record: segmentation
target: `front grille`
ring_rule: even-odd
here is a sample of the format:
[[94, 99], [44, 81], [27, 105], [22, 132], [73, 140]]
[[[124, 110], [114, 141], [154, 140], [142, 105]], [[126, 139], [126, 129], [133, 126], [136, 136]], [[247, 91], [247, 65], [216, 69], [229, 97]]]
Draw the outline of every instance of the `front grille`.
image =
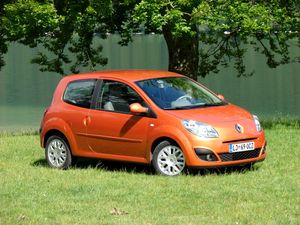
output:
[[242, 152], [230, 153], [223, 153], [219, 154], [220, 157], [222, 161], [231, 161], [247, 159], [254, 158], [258, 157], [260, 152], [260, 150], [259, 148], [254, 150]]

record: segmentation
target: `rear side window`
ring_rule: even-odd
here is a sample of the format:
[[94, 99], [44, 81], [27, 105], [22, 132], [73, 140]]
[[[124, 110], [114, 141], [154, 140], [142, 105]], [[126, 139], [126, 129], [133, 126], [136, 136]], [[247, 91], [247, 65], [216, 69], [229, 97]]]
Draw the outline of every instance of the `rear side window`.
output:
[[81, 107], [86, 108], [90, 108], [93, 94], [96, 82], [96, 80], [82, 80], [80, 81], [76, 81], [69, 83], [65, 91], [63, 98], [63, 100], [67, 103]]

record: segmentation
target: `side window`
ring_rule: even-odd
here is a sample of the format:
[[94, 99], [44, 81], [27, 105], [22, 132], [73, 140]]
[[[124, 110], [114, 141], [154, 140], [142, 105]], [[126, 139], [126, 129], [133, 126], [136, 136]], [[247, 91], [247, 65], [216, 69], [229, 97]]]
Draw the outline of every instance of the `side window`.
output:
[[130, 104], [135, 103], [139, 103], [143, 105], [145, 105], [145, 103], [142, 99], [132, 88], [125, 84], [120, 82], [108, 80], [104, 80], [103, 83], [98, 100], [97, 98], [96, 108], [99, 109], [111, 111], [121, 112], [128, 113], [130, 112], [130, 107], [129, 109]]
[[63, 98], [63, 100], [67, 103], [81, 107], [86, 108], [90, 108], [92, 97], [96, 82], [96, 80], [82, 80], [80, 81], [76, 81], [69, 83], [65, 91]]

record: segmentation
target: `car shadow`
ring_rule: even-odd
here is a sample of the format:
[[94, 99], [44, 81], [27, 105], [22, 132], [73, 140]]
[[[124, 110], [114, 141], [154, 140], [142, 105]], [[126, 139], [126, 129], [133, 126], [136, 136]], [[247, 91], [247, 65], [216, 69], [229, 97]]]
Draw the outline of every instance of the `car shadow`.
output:
[[216, 168], [200, 168], [202, 169], [196, 168], [192, 168], [188, 169], [188, 174], [193, 176], [202, 175], [200, 176], [211, 175], [223, 175], [235, 173], [240, 173], [242, 174], [250, 172], [259, 170], [260, 165], [258, 164], [252, 165], [254, 164], [245, 164], [247, 165], [239, 166], [232, 166]]
[[38, 167], [48, 167], [47, 161], [44, 159], [39, 159], [37, 160], [32, 163], [31, 162], [31, 166]]
[[[154, 175], [156, 173], [155, 172], [150, 165], [145, 164], [141, 164], [126, 162], [112, 161], [106, 160], [102, 160], [90, 158], [77, 158], [70, 168], [71, 169], [88, 169], [90, 168], [102, 170], [114, 172], [120, 172], [137, 173], [141, 173], [150, 175]], [[40, 159], [38, 160], [37, 160], [31, 164], [32, 166], [43, 167], [48, 167], [50, 168], [46, 160], [44, 159]]]
[[[87, 169], [91, 168], [113, 172], [122, 172], [142, 174], [152, 175], [156, 174], [152, 166], [145, 164], [141, 164], [126, 162], [103, 160], [88, 158], [78, 158], [71, 167], [71, 169]], [[185, 171], [185, 174], [189, 176], [195, 176], [218, 175], [224, 175], [234, 173], [242, 173], [240, 174], [247, 173], [253, 171], [257, 171], [260, 166], [259, 164], [251, 165], [253, 164], [249, 164], [242, 166], [238, 166], [215, 168], [190, 168]], [[34, 162], [30, 165], [37, 167], [48, 167], [50, 168], [45, 159], [39, 159]]]

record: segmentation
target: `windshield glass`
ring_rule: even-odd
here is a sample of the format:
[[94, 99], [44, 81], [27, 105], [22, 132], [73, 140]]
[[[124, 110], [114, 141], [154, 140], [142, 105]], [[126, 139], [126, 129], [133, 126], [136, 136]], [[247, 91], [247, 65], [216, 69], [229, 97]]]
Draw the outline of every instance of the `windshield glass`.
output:
[[201, 86], [189, 79], [184, 77], [167, 77], [165, 78], [161, 78], [153, 79], [138, 81], [137, 84], [160, 108], [165, 109], [184, 109], [202, 107], [222, 105], [227, 104], [216, 96]]

